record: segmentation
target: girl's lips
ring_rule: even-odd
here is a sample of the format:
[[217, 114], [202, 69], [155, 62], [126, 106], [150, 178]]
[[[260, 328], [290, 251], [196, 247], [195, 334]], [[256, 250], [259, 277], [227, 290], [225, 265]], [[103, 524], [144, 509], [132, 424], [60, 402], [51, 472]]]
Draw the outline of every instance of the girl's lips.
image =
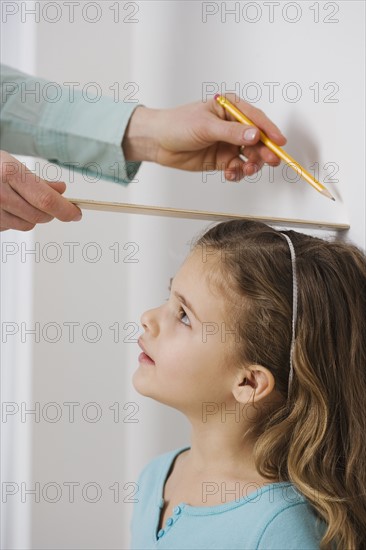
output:
[[148, 362], [151, 364], [155, 364], [155, 363], [152, 359], [146, 352], [145, 347], [142, 343], [141, 337], [140, 339], [139, 337], [138, 343], [139, 347], [143, 350], [143, 353], [140, 354], [138, 359], [139, 361]]
[[143, 352], [139, 355], [138, 360], [140, 362], [144, 362], [150, 364], [155, 364], [155, 363], [148, 355]]

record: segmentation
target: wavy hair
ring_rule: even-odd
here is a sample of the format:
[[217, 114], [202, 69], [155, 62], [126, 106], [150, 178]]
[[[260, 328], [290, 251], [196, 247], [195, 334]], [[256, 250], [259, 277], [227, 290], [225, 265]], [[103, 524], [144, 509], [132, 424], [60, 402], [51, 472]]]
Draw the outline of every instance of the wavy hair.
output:
[[295, 248], [298, 286], [298, 308], [295, 345], [293, 352], [293, 377], [290, 395], [288, 395], [289, 362], [292, 331], [292, 270], [288, 243], [281, 233], [262, 223], [240, 220], [234, 220], [217, 224], [195, 240], [193, 249], [201, 248], [207, 256], [216, 254], [219, 261], [212, 265], [212, 280], [226, 298], [227, 312], [232, 319], [239, 320], [240, 340], [235, 346], [241, 362], [247, 365], [259, 364], [269, 369], [275, 380], [275, 388], [284, 399], [274, 410], [262, 417], [253, 428], [257, 434], [254, 456], [259, 473], [266, 478], [292, 482], [309, 501], [318, 517], [326, 522], [327, 527], [320, 545], [321, 550], [358, 550], [366, 548], [366, 270], [366, 257], [360, 249], [349, 243], [324, 240], [293, 231], [284, 231], [291, 239]]

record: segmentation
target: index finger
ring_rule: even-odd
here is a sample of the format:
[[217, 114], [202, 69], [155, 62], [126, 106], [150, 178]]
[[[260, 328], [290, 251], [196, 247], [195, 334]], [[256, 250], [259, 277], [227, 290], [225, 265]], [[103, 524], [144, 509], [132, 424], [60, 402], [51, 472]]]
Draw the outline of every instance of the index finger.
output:
[[66, 222], [81, 219], [81, 210], [65, 198], [59, 193], [47, 184], [46, 180], [41, 179], [36, 176], [26, 168], [18, 177], [11, 178], [8, 182], [14, 190], [30, 204], [39, 210], [45, 212], [53, 217]]
[[266, 115], [263, 111], [257, 108], [235, 95], [236, 94], [224, 94], [229, 100], [253, 122], [255, 126], [261, 130], [272, 140], [279, 145], [285, 145], [287, 141], [286, 137], [282, 134], [280, 130]]

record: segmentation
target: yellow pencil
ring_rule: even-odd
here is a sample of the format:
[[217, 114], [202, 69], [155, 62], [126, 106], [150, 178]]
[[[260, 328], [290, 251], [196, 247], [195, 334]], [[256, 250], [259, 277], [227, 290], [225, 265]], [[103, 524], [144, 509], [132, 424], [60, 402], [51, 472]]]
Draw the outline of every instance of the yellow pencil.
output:
[[[265, 133], [258, 128], [260, 135], [260, 140], [272, 151], [279, 157], [290, 165], [290, 167], [299, 172], [300, 176], [322, 194], [335, 202], [335, 199], [326, 188], [307, 171], [285, 151], [270, 140]], [[255, 126], [255, 124], [235, 106], [227, 99], [218, 94], [214, 97], [220, 105], [221, 105], [229, 112], [240, 122], [246, 124]]]

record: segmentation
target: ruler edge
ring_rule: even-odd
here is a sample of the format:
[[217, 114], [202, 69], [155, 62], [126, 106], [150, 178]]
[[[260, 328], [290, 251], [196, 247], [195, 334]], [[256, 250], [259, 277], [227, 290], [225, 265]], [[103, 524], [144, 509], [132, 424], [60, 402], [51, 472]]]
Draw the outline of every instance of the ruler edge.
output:
[[[82, 209], [89, 210], [112, 212], [121, 212], [129, 214], [154, 215], [165, 217], [174, 217], [178, 219], [196, 219], [204, 221], [223, 221], [231, 219], [244, 219], [256, 221], [264, 223], [285, 226], [291, 225], [294, 226], [310, 227], [320, 229], [326, 229], [334, 231], [346, 231], [350, 229], [350, 224], [330, 222], [281, 218], [274, 217], [232, 213], [215, 212], [185, 209], [179, 209], [171, 207], [151, 206], [145, 205], [102, 201], [64, 197], [68, 200]], [[203, 217], [207, 215], [208, 219]]]

